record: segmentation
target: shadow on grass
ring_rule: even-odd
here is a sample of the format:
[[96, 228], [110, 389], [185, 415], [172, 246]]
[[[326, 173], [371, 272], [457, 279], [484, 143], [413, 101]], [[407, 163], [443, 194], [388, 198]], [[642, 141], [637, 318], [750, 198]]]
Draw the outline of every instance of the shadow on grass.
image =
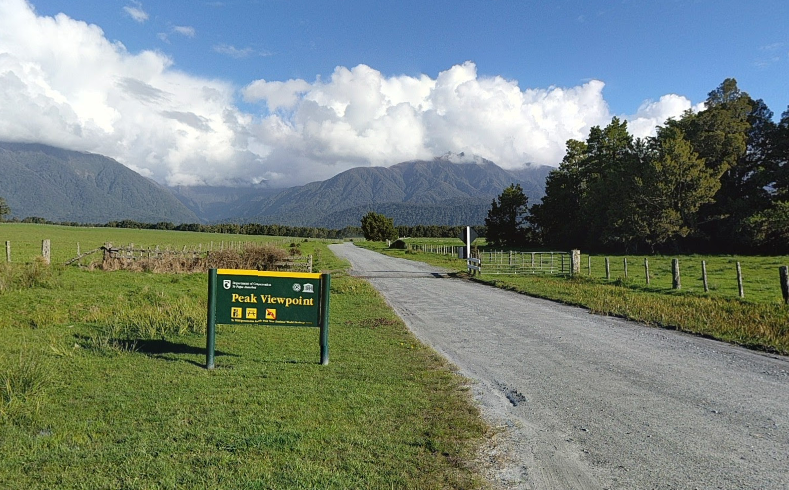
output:
[[[206, 347], [198, 347], [183, 343], [177, 343], [162, 339], [118, 339], [112, 338], [105, 341], [106, 345], [111, 346], [113, 350], [129, 352], [136, 352], [169, 360], [178, 360], [177, 358], [167, 357], [166, 354], [206, 355]], [[77, 335], [76, 338], [79, 344], [88, 347], [95, 345], [95, 339], [84, 335]], [[221, 356], [240, 357], [236, 354], [233, 354], [215, 349], [214, 356]]]

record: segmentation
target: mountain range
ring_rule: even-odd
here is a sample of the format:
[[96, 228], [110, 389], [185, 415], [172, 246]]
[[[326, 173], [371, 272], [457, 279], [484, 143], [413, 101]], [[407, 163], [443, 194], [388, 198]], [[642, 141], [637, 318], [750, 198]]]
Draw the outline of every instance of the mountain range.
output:
[[396, 225], [458, 225], [483, 223], [492, 200], [512, 183], [520, 184], [531, 203], [538, 202], [544, 194], [545, 179], [552, 166], [526, 166], [515, 171], [506, 170], [487, 160], [448, 154], [434, 159], [404, 162], [388, 167], [356, 167], [326, 180], [290, 188], [185, 186], [165, 187], [136, 173], [112, 159], [94, 154], [66, 150], [38, 144], [0, 142], [0, 193], [11, 209], [11, 216], [20, 219], [34, 216], [57, 222], [104, 223], [111, 221], [130, 220], [148, 223], [164, 222], [181, 223], [216, 223], [225, 222], [273, 224], [339, 229], [348, 226], [359, 226], [361, 217], [371, 210], [393, 218]]

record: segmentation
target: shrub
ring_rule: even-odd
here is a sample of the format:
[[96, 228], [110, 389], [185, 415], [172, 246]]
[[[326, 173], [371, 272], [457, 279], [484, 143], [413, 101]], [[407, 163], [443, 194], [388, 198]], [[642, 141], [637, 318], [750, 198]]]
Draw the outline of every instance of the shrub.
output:
[[397, 240], [391, 243], [390, 248], [395, 249], [404, 250], [408, 248], [408, 246], [406, 242], [402, 239], [397, 239]]

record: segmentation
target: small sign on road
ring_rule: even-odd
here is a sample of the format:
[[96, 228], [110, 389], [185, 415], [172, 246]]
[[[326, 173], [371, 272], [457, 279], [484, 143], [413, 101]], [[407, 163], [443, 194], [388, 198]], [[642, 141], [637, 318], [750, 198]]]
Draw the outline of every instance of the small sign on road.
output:
[[[469, 244], [474, 242], [474, 241], [478, 236], [474, 229], [468, 226], [463, 228], [458, 238], [465, 244]], [[469, 240], [471, 241], [466, 241]]]

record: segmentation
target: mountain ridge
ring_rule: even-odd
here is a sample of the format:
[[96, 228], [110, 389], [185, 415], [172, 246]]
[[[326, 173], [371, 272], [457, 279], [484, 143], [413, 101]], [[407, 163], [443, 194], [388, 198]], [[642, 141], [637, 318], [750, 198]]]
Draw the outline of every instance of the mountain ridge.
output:
[[525, 166], [514, 171], [504, 169], [485, 159], [448, 155], [428, 160], [413, 160], [386, 167], [355, 167], [328, 179], [290, 188], [186, 186], [165, 187], [136, 173], [112, 159], [96, 154], [72, 151], [35, 143], [0, 143], [0, 197], [5, 198], [12, 212], [11, 218], [39, 217], [57, 222], [104, 223], [112, 221], [129, 220], [147, 223], [220, 223], [224, 222], [274, 224], [338, 229], [348, 226], [358, 226], [363, 215], [372, 210], [393, 218], [396, 225], [458, 225], [483, 223], [491, 202], [510, 184], [520, 184], [531, 203], [539, 202], [544, 193], [545, 178], [552, 167]]

